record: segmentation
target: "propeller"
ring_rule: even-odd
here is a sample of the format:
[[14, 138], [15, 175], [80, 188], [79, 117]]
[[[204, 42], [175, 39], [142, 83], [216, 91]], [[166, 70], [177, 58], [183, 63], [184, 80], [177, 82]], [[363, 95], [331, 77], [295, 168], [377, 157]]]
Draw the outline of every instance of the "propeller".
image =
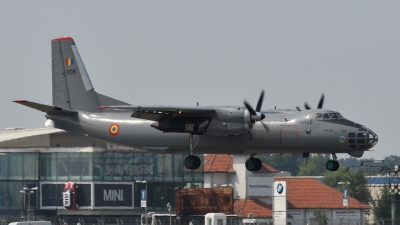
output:
[[250, 104], [245, 100], [244, 99], [244, 104], [247, 109], [250, 113], [251, 117], [250, 115], [252, 121], [260, 121], [264, 119], [265, 117], [265, 115], [261, 113], [260, 112], [263, 100], [264, 94], [264, 90], [262, 90], [262, 91], [257, 104], [256, 110], [254, 110]]
[[[244, 104], [247, 110], [249, 111], [250, 115], [251, 122], [255, 123], [257, 121], [262, 121], [265, 117], [265, 115], [259, 111], [261, 111], [264, 95], [264, 90], [262, 90], [256, 106], [256, 107], [255, 111], [252, 106], [245, 100], [244, 99]], [[269, 132], [269, 129], [267, 125], [261, 122], [262, 125], [267, 132]]]
[[[317, 107], [318, 109], [322, 109], [324, 101], [324, 94], [322, 94], [322, 95], [319, 102]], [[307, 110], [311, 109], [310, 105], [309, 105], [306, 101], [304, 105], [306, 109]]]

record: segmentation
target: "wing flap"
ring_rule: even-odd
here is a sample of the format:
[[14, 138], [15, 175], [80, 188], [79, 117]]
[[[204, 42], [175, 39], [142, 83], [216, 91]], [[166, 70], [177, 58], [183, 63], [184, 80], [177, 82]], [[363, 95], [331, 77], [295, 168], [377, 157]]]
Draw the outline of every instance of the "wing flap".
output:
[[75, 114], [78, 112], [71, 110], [65, 109], [55, 106], [51, 106], [38, 103], [32, 102], [25, 100], [16, 100], [12, 102], [14, 102], [31, 108], [44, 112], [48, 114], [65, 115], [70, 115]]
[[132, 106], [123, 105], [119, 106], [101, 106], [97, 109], [102, 109], [125, 110], [130, 110], [134, 111], [131, 117], [138, 118], [155, 121], [164, 121], [171, 117], [189, 117], [208, 116], [214, 112], [214, 109], [210, 107], [196, 106], [162, 106], [158, 105], [150, 106]]

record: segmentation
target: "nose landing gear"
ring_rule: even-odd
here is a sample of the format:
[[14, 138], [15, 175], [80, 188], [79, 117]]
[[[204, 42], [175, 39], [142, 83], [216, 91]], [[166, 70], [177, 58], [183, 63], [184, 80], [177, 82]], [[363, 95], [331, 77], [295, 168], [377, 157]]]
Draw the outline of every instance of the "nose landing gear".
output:
[[262, 162], [259, 158], [255, 158], [255, 153], [252, 153], [250, 157], [246, 160], [245, 165], [246, 169], [250, 171], [258, 171], [260, 170], [262, 166]]
[[190, 134], [189, 139], [190, 148], [190, 152], [188, 156], [187, 155], [184, 161], [184, 164], [187, 169], [192, 169], [194, 170], [199, 168], [201, 164], [201, 161], [199, 157], [194, 155], [193, 154], [193, 136], [194, 135]]
[[339, 163], [337, 161], [337, 157], [335, 153], [332, 153], [333, 160], [329, 160], [326, 164], [326, 166], [327, 170], [332, 171], [337, 171], [339, 167]]

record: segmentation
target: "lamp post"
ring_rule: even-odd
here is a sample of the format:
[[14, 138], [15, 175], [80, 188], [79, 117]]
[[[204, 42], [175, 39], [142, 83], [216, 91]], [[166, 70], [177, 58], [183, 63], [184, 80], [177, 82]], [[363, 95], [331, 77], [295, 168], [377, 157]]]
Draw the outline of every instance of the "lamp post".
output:
[[[347, 200], [347, 225], [349, 225], [349, 201]], [[339, 185], [347, 185], [347, 191], [349, 191], [349, 187], [351, 183], [349, 182], [338, 182]], [[346, 198], [347, 198], [347, 194], [349, 193], [346, 193]]]
[[170, 225], [172, 225], [171, 216], [171, 209], [172, 207], [170, 203], [168, 202], [166, 206], [167, 206], [170, 216]]
[[147, 217], [147, 181], [143, 180], [136, 180], [136, 183], [144, 183], [146, 185], [145, 188], [146, 186], [145, 191], [145, 196], [143, 196], [141, 196], [142, 200], [143, 198], [144, 197], [145, 201], [145, 224], [147, 225], [148, 220]]
[[[27, 187], [23, 187], [23, 188], [21, 191], [20, 189], [20, 193], [24, 194], [24, 199], [25, 205], [28, 204], [28, 210], [26, 214], [27, 214], [28, 220], [29, 222], [30, 220], [30, 214], [29, 216], [30, 210], [30, 195], [35, 193], [33, 192], [38, 190], [38, 187], [29, 188]], [[25, 203], [26, 199], [28, 199], [27, 204], [26, 201]]]
[[236, 191], [237, 195], [237, 199], [239, 200], [240, 198], [238, 194], [239, 194], [238, 191], [234, 186], [234, 184], [233, 186], [230, 182], [229, 184], [223, 184], [219, 186], [224, 187], [231, 187]]

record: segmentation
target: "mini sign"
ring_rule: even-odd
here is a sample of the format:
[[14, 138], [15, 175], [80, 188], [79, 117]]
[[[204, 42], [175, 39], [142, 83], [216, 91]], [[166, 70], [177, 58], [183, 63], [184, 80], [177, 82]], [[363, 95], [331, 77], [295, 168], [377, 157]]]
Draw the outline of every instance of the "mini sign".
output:
[[133, 187], [131, 183], [94, 183], [94, 192], [95, 200], [94, 204], [95, 208], [101, 207], [112, 208], [116, 207], [129, 208], [133, 208], [133, 194], [132, 187]]

